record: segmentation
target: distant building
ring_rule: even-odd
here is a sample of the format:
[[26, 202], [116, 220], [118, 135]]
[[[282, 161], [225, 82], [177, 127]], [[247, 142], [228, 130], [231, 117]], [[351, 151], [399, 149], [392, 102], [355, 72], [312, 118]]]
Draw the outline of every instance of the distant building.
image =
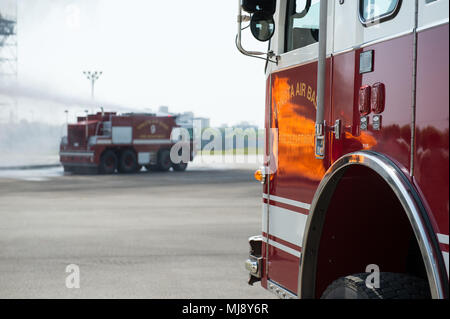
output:
[[192, 127], [193, 125], [194, 113], [192, 112], [185, 112], [177, 115], [177, 123], [183, 127]]
[[166, 106], [160, 106], [158, 112], [158, 113], [169, 114], [169, 108]]
[[211, 127], [210, 126], [210, 120], [209, 118], [199, 117], [195, 117], [193, 112], [189, 111], [181, 113], [174, 113], [169, 111], [169, 107], [165, 106], [160, 106], [157, 114], [160, 116], [166, 116], [168, 115], [177, 116], [177, 124], [181, 126], [181, 127], [190, 128], [192, 129], [194, 120], [196, 120], [200, 121], [202, 129]]
[[200, 121], [201, 127], [203, 129], [210, 128], [210, 120], [209, 118], [197, 117], [199, 118], [194, 118], [195, 121]]
[[169, 115], [177, 117], [176, 122], [178, 125], [188, 130], [189, 134], [193, 137], [193, 128], [194, 120], [199, 120], [201, 125], [202, 130], [210, 127], [210, 119], [202, 117], [195, 117], [193, 112], [189, 111], [181, 113], [174, 113], [169, 111], [169, 107], [165, 106], [160, 106], [157, 115], [160, 116], [167, 116]]
[[243, 121], [233, 126], [233, 128], [240, 128], [244, 130], [250, 128], [250, 129], [254, 129], [256, 132], [259, 129], [257, 125], [250, 124], [250, 123], [246, 121]]

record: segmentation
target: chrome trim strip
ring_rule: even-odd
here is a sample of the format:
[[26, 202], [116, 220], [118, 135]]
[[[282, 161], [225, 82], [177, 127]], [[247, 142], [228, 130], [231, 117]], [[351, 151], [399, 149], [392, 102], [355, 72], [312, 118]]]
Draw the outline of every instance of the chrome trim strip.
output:
[[369, 42], [364, 43], [358, 46], [355, 47], [357, 48], [363, 48], [386, 41], [401, 37], [407, 35], [408, 35], [414, 32], [414, 29], [409, 29], [409, 30], [395, 34], [377, 39]]
[[437, 236], [440, 243], [444, 244], [449, 245], [449, 235], [446, 235], [438, 233]]
[[411, 136], [410, 141], [411, 145], [410, 150], [410, 176], [412, 177], [414, 176], [415, 164], [414, 160], [416, 152], [416, 145], [415, 141], [416, 137], [416, 120], [417, 88], [417, 71], [418, 67], [417, 63], [418, 47], [418, 35], [417, 30], [419, 17], [418, 6], [419, 8], [418, 0], [415, 0], [415, 14], [414, 19], [413, 42], [413, 55], [412, 78], [411, 106], [412, 111], [411, 114]]
[[[312, 205], [298, 201], [293, 200], [272, 195], [270, 195], [270, 200], [281, 203], [286, 204], [297, 207], [305, 209], [309, 211], [309, 210], [311, 206]], [[269, 198], [268, 194], [264, 193], [263, 196], [264, 199], [269, 199]]]
[[[316, 238], [310, 234], [313, 230], [311, 228], [314, 216], [327, 213], [323, 208], [319, 209], [319, 200], [322, 196], [329, 195], [324, 191], [328, 190], [328, 185], [333, 186], [339, 181], [346, 168], [352, 165], [360, 165], [365, 166], [373, 170], [388, 183], [401, 203], [407, 215], [414, 233], [418, 242], [425, 266], [432, 297], [444, 299], [449, 286], [445, 287], [441, 284], [448, 281], [448, 278], [443, 278], [441, 266], [444, 262], [438, 244], [436, 236], [430, 224], [426, 222], [427, 218], [427, 214], [415, 190], [398, 167], [386, 157], [380, 154], [370, 151], [361, 151], [353, 153], [346, 154], [335, 162], [328, 170], [318, 187], [313, 200], [307, 222], [302, 246], [303, 256], [313, 256], [309, 258], [301, 258], [299, 266], [298, 286], [299, 296], [310, 298], [314, 297], [316, 263], [316, 254], [312, 251], [315, 247], [309, 248], [311, 240], [318, 242]], [[303, 284], [307, 279], [310, 286], [306, 292]], [[305, 272], [306, 260], [308, 263], [308, 268], [309, 274]]]
[[439, 20], [417, 28], [417, 32], [419, 32], [436, 27], [449, 23], [449, 18], [444, 19], [440, 20]]
[[265, 220], [265, 216], [268, 205], [270, 212], [269, 224], [271, 225], [269, 234], [287, 242], [298, 247], [301, 247], [303, 241], [304, 231], [306, 225], [307, 219], [307, 215], [301, 213], [276, 206], [264, 204], [263, 209], [263, 220], [262, 231], [265, 232], [266, 227]]
[[86, 157], [90, 157], [94, 155], [94, 152], [62, 152], [61, 151], [60, 156], [73, 156]]
[[[282, 67], [278, 67], [270, 73], [273, 74], [275, 74], [284, 71], [299, 67], [305, 65], [318, 61], [318, 57], [314, 57], [314, 58], [309, 59], [301, 62], [290, 65], [289, 65]], [[334, 55], [332, 54], [327, 54], [326, 59], [330, 58]], [[294, 51], [290, 51], [285, 53], [286, 55]], [[280, 55], [281, 59], [283, 58], [283, 55]], [[296, 50], [300, 50], [302, 49], [298, 49]]]
[[391, 40], [411, 34], [414, 32], [414, 28], [406, 31], [395, 34], [388, 36], [376, 39], [369, 42], [368, 42], [353, 46], [349, 48], [338, 51], [333, 51], [333, 56], [334, 56], [364, 48], [370, 46], [383, 42]]
[[[272, 129], [271, 131], [273, 117], [272, 106], [273, 101], [272, 100], [272, 74], [270, 74], [269, 79], [269, 137], [268, 153], [269, 155], [267, 162], [268, 171], [267, 176], [266, 191], [268, 195], [268, 198], [270, 198], [270, 176], [271, 172], [270, 168], [271, 164], [270, 156], [272, 153]], [[266, 234], [270, 234], [270, 205], [266, 205], [264, 208], [266, 213]], [[269, 273], [269, 245], [266, 245], [265, 254], [265, 274], [268, 279]], [[263, 193], [264, 195], [264, 190]]]
[[284, 288], [280, 285], [271, 280], [268, 280], [267, 283], [267, 287], [268, 291], [269, 291], [277, 296], [278, 298], [283, 299], [297, 299], [297, 296]]
[[97, 139], [96, 143], [94, 144], [101, 145], [107, 145], [112, 144], [112, 140], [111, 139], [103, 140], [101, 139]]
[[132, 141], [134, 145], [155, 144], [169, 144], [173, 142], [169, 139], [137, 139]]
[[449, 252], [442, 251], [442, 253], [444, 260], [445, 265], [447, 273], [447, 276], [449, 276]]

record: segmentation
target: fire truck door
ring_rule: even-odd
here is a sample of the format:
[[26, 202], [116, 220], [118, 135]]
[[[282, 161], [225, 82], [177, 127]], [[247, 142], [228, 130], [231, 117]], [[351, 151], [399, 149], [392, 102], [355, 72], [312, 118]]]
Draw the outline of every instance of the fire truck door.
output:
[[[306, 1], [278, 1], [278, 25], [282, 26], [276, 32], [275, 50], [281, 57], [278, 65], [272, 64], [269, 69], [268, 85], [270, 89], [266, 107], [266, 128], [270, 128], [275, 135], [269, 142], [271, 177], [269, 181], [269, 191], [264, 194], [263, 233], [266, 242], [262, 253], [266, 258], [266, 275], [270, 281], [285, 288], [293, 294], [297, 294], [297, 280], [302, 248], [303, 235], [313, 195], [328, 166], [327, 158], [322, 160], [315, 157], [314, 144], [315, 121], [317, 102], [316, 96], [318, 45], [319, 9], [319, 0], [313, 0], [310, 7], [305, 8]], [[328, 85], [325, 113], [325, 118], [330, 121], [330, 85]], [[327, 84], [331, 82], [331, 58], [328, 59]]]

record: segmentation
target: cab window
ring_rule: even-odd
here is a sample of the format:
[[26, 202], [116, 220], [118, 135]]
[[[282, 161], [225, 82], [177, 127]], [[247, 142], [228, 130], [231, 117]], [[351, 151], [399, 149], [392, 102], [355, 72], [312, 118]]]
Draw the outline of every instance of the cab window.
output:
[[360, 19], [363, 24], [367, 24], [375, 22], [382, 22], [390, 19], [394, 17], [398, 11], [400, 4], [401, 0], [360, 0]]
[[314, 43], [318, 42], [320, 10], [320, 0], [287, 0], [287, 12], [285, 48], [285, 52], [291, 51], [300, 48], [310, 45]]

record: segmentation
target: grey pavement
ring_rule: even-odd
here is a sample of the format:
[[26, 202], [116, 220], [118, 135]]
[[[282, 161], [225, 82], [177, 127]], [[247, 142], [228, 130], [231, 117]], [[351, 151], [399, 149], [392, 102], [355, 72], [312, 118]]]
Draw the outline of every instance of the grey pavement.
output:
[[[252, 287], [247, 285], [248, 276], [243, 264], [248, 254], [247, 237], [261, 232], [261, 185], [252, 179], [252, 170], [189, 170], [183, 173], [171, 172], [164, 173], [144, 172], [133, 175], [93, 176], [64, 176], [60, 169], [50, 169], [48, 175], [41, 172], [35, 177], [23, 178], [34, 171], [18, 175], [0, 175], [0, 298], [273, 298], [258, 283]], [[80, 289], [67, 289], [65, 283], [67, 274], [65, 270], [70, 263], [80, 266]]]

